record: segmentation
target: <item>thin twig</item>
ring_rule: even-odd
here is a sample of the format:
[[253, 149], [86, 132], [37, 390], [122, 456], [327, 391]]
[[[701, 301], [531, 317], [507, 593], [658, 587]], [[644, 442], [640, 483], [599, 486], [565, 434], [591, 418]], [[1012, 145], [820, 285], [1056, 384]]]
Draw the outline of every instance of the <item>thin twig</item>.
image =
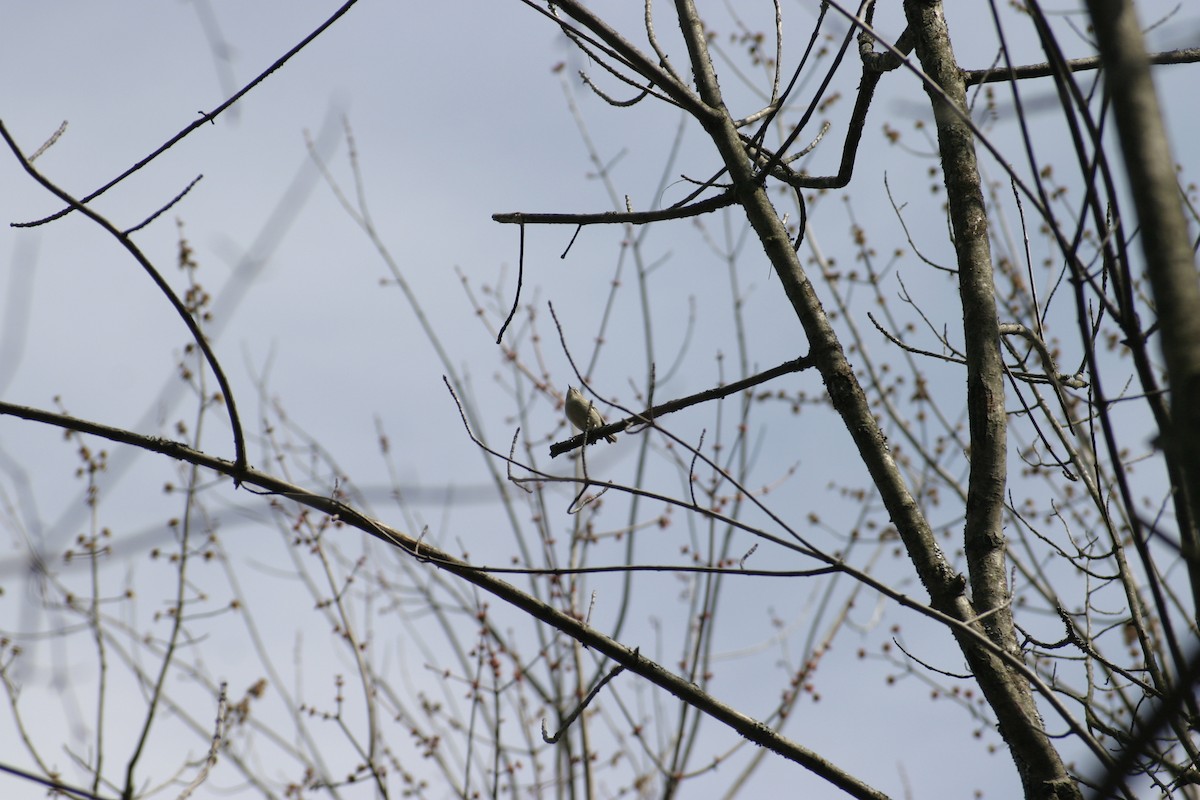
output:
[[[186, 127], [154, 151], [109, 182], [80, 200], [82, 204], [87, 204], [151, 162], [191, 133], [205, 124], [210, 123], [309, 44], [349, 10], [359, 0], [348, 0], [334, 14], [254, 79], [235, 94], [209, 112], [200, 112], [202, 117]], [[61, 218], [75, 209], [68, 207], [47, 217], [28, 222], [13, 223], [13, 227], [34, 227]]]

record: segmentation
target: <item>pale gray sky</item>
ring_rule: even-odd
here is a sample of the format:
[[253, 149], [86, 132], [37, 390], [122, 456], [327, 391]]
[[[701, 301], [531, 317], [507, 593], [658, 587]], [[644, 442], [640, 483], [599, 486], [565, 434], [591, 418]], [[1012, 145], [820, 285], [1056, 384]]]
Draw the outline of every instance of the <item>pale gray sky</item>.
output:
[[[499, 349], [471, 311], [457, 269], [479, 290], [504, 275], [504, 307], [515, 285], [517, 229], [490, 221], [496, 211], [611, 211], [562, 92], [568, 84], [619, 191], [637, 210], [672, 202], [689, 189], [678, 177], [706, 178], [717, 160], [695, 126], [688, 127], [666, 192], [656, 195], [679, 115], [650, 102], [614, 110], [590, 95], [573, 73], [586, 68], [617, 97], [631, 94], [576, 54], [548, 21], [518, 2], [363, 2], [216, 122], [202, 128], [95, 204], [119, 226], [133, 226], [203, 175], [188, 197], [136, 236], [137, 243], [176, 287], [184, 285], [175, 264], [180, 219], [208, 290], [222, 299], [215, 349], [229, 372], [247, 431], [258, 433], [264, 411], [255, 381], [262, 376], [293, 422], [324, 446], [358, 487], [373, 491], [386, 518], [389, 477], [376, 444], [378, 418], [389, 434], [397, 472], [436, 541], [457, 551], [459, 541], [483, 562], [502, 563], [515, 551], [511, 541], [486, 539], [500, 511], [477, 498], [490, 481], [441, 382], [445, 371], [397, 289], [379, 285], [387, 272], [373, 249], [314, 173], [303, 138], [309, 130], [344, 187], [351, 188], [341, 121], [353, 127], [373, 220], [447, 349], [485, 408], [483, 435], [506, 451], [514, 426]], [[196, 3], [129, 0], [120, 4], [73, 2], [12, 4], [0, 31], [0, 117], [28, 154], [67, 120], [66, 134], [36, 162], [46, 175], [77, 197], [106, 182], [225, 98], [299, 41], [337, 6], [320, 2]], [[194, 401], [170, 386], [187, 332], [138, 266], [93, 224], [76, 215], [30, 231], [6, 227], [59, 208], [4, 152], [0, 155], [1, 381], [5, 401], [64, 409], [80, 417], [169, 436], [177, 419], [193, 420]], [[923, 686], [879, 692], [888, 669], [840, 654], [838, 671], [818, 672], [822, 702], [806, 704], [786, 733], [898, 796], [906, 780], [916, 797], [961, 796], [980, 784], [1002, 797], [1016, 781], [1007, 754], [984, 757], [977, 742], [933, 739], [938, 730], [963, 730], [961, 709], [929, 702]], [[850, 217], [868, 227], [885, 263], [891, 248], [908, 246], [883, 188], [884, 174], [924, 254], [945, 264], [952, 260], [943, 218], [929, 190], [930, 147], [913, 132], [913, 116], [928, 108], [913, 77], [902, 70], [883, 79], [850, 190], [812, 199], [812, 239], [845, 270], [855, 266]], [[656, 303], [655, 354], [662, 374], [677, 359], [693, 302], [698, 320], [680, 367], [659, 389], [661, 400], [711, 387], [737, 370], [727, 269], [689, 222], [674, 222], [647, 231], [642, 254], [657, 265], [648, 282]], [[621, 248], [622, 231], [588, 229], [562, 261], [571, 228], [527, 230], [524, 304], [537, 303], [543, 360], [559, 392], [574, 380], [545, 307], [552, 300], [579, 365], [588, 363]], [[78, 499], [74, 454], [58, 431], [0, 417], [0, 457], [7, 508], [53, 557], [89, 524]], [[796, 466], [770, 502], [799, 527], [811, 510], [845, 528], [860, 506], [826, 487], [862, 479], [844, 431], [816, 412], [802, 438], [785, 446], [763, 433], [754, 481], [771, 485]], [[769, 712], [780, 670], [804, 636], [775, 643], [763, 606], [797, 629], [814, 609], [811, 589], [729, 583], [755, 610], [726, 624], [718, 647], [737, 666], [718, 692], [751, 715]], [[179, 504], [158, 490], [177, 470], [156, 457], [113, 452], [130, 470], [104, 484], [103, 523], [143, 548], [117, 568], [158, 602], [143, 550]], [[751, 247], [738, 262], [754, 369], [764, 369], [806, 352], [806, 342], [765, 261]], [[633, 403], [632, 382], [644, 386], [646, 366], [633, 268], [628, 264], [593, 379], [605, 396]], [[274, 531], [248, 522], [264, 513], [257, 498], [225, 487], [219, 499], [226, 548], [262, 575], [263, 591], [286, 591]], [[664, 652], [674, 653], [682, 631], [672, 578], [649, 579], [631, 641], [655, 647], [653, 616], [667, 619]], [[988, 67], [996, 49], [985, 12], [954, 8], [951, 16], [965, 66]], [[17, 577], [21, 550], [7, 541], [0, 629], [43, 625]], [[809, 170], [828, 173], [838, 160], [845, 116], [858, 76], [853, 49], [835, 85], [844, 96]], [[952, 284], [909, 259], [899, 268], [906, 285], [953, 323]], [[275, 647], [322, 650], [323, 621], [295, 633], [290, 607], [280, 602], [266, 623]], [[905, 636], [947, 671], [962, 669], [944, 631], [905, 617]], [[44, 734], [85, 750], [88, 711], [62, 712], [48, 703]], [[816, 2], [786, 3], [789, 66], [805, 43]], [[593, 455], [593, 468], [632, 481], [636, 449], [626, 441]], [[1182, 158], [1195, 174], [1195, 105], [1169, 109]], [[232, 643], [225, 663], [207, 665], [241, 690], [257, 672]], [[761, 774], [760, 792], [810, 785], [797, 766], [780, 763]], [[855, 609], [864, 648], [887, 640], [870, 596]], [[1197, 16], [1187, 11], [1153, 38], [1175, 47], [1197, 39]], [[593, 3], [636, 39], [642, 4]], [[758, 105], [728, 69], [722, 83], [737, 116]], [[677, 556], [686, 525], [647, 546], [647, 560]], [[549, 436], [560, 422], [553, 406], [540, 401], [533, 409], [534, 436]], [[680, 415], [674, 430], [695, 442], [712, 417]], [[233, 449], [215, 416], [204, 449], [229, 458]], [[738, 219], [714, 217], [705, 222], [714, 239], [742, 236]], [[927, 736], [897, 744], [890, 722], [915, 718]], [[1164, 87], [1195, 81], [1195, 66], [1162, 68]], [[888, 120], [920, 154], [888, 146], [880, 130]], [[646, 478], [659, 491], [681, 491], [671, 469]], [[722, 753], [736, 738], [713, 725], [707, 747]], [[819, 378], [806, 372], [783, 385], [819, 394]], [[756, 645], [778, 654], [753, 663], [732, 656]], [[0, 752], [13, 752], [14, 732], [0, 712]], [[1041, 60], [1029, 29], [1014, 41], [1031, 60]], [[314, 663], [309, 691], [326, 698], [325, 673]], [[72, 659], [69, 679], [87, 683], [87, 660]], [[570, 530], [565, 490], [552, 512]], [[881, 11], [878, 28], [895, 36], [897, 19]], [[34, 695], [49, 688], [42, 675], [25, 674]], [[1010, 142], [1016, 126], [1002, 121], [990, 129]], [[223, 46], [216, 49], [205, 22], [216, 22]], [[1046, 84], [1028, 87], [1030, 98], [1051, 91]], [[448, 488], [460, 502], [441, 506]]]

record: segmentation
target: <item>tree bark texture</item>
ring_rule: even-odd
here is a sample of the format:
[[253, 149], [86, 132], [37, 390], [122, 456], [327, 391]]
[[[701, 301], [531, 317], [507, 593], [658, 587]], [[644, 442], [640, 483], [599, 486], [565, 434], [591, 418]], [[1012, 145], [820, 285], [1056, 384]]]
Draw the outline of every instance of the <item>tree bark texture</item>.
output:
[[[919, 64], [934, 86], [926, 84], [934, 115], [956, 253], [963, 320], [970, 441], [970, 471], [964, 534], [964, 546], [974, 607], [990, 640], [1020, 658], [1009, 601], [1003, 528], [1006, 473], [1006, 434], [1005, 389], [988, 222], [976, 156], [975, 139], [966, 117], [965, 86], [953, 50], [941, 0], [905, 0], [904, 7]], [[1010, 746], [1027, 798], [1064, 798], [1081, 796], [1046, 732], [1027, 680], [990, 654], [960, 638], [960, 644], [977, 681], [996, 714], [1001, 735]]]

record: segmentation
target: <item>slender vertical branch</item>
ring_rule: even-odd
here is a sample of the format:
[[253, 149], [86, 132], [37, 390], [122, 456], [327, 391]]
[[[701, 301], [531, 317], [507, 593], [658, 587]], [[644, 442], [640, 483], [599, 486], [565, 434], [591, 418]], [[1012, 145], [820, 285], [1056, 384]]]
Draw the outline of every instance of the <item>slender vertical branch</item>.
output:
[[1182, 466], [1182, 485], [1172, 489], [1183, 494], [1194, 527], [1181, 526], [1180, 532], [1191, 584], [1194, 619], [1200, 622], [1200, 533], [1195, 529], [1196, 509], [1200, 508], [1200, 287], [1195, 259], [1190, 245], [1172, 157], [1142, 35], [1133, 6], [1128, 0], [1088, 0], [1105, 72], [1106, 89], [1112, 101], [1130, 187], [1142, 232], [1140, 240], [1146, 262], [1146, 273], [1154, 294], [1171, 394], [1171, 423], [1162, 438]]

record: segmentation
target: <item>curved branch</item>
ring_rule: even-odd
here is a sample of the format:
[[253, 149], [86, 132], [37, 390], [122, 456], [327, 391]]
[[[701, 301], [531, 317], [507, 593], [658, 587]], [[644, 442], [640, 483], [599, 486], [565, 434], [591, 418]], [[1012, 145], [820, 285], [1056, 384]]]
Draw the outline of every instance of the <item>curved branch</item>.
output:
[[216, 377], [229, 415], [235, 446], [235, 468], [239, 471], [246, 469], [247, 461], [244, 434], [229, 381], [195, 318], [163, 277], [127, 234], [118, 229], [105, 218], [59, 188], [31, 165], [0, 119], [0, 134], [23, 168], [34, 180], [73, 209], [79, 211], [101, 227], [121, 244], [144, 269], [158, 288], [167, 298], [183, 321]]
[[[672, 72], [662, 67], [623, 37], [578, 0], [558, 0], [553, 4], [582, 25], [600, 40], [595, 43], [610, 51], [630, 68], [663, 90], [668, 97], [698, 119], [712, 121], [716, 116], [714, 110], [708, 107], [684, 84], [675, 78]], [[567, 26], [562, 20], [529, 0], [521, 0], [528, 6], [552, 20], [559, 26]], [[572, 35], [582, 35], [580, 31], [571, 30]]]

